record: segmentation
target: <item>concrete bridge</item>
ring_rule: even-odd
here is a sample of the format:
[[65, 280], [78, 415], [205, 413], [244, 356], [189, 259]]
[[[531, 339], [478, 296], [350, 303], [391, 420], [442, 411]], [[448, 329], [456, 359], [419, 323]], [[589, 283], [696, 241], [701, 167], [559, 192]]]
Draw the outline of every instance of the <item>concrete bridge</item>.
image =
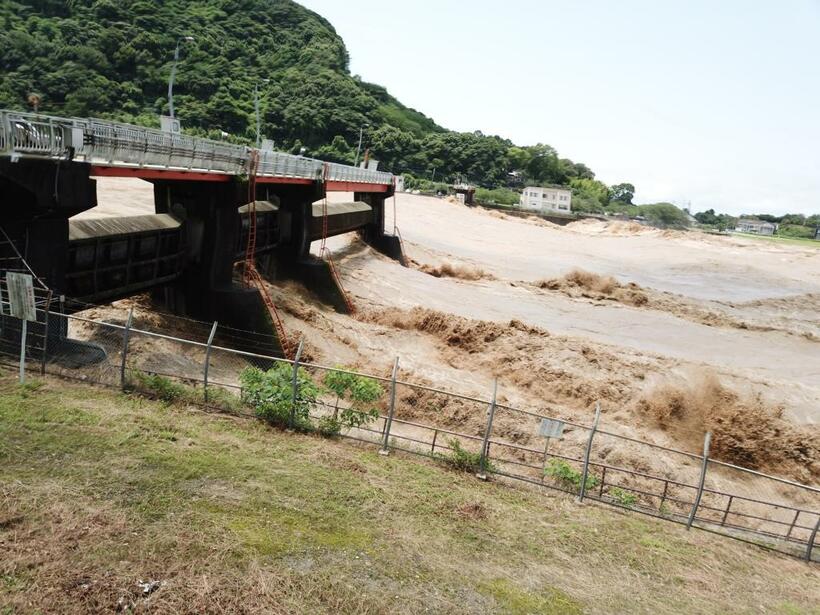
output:
[[[330, 280], [324, 264], [309, 257], [311, 241], [351, 231], [359, 231], [366, 242], [389, 255], [401, 258], [399, 239], [384, 233], [384, 203], [394, 190], [394, 178], [391, 174], [131, 125], [92, 119], [63, 118], [0, 110], [0, 226], [8, 239], [0, 244], [0, 275], [21, 265], [14, 260], [18, 252], [53, 293], [89, 303], [111, 300], [150, 290], [174, 313], [244, 327], [270, 327], [258, 291], [235, 282], [234, 263], [245, 259], [248, 244], [261, 271], [272, 276], [297, 276], [313, 282], [321, 291]], [[133, 177], [153, 183], [155, 215], [89, 220], [69, 220], [72, 216], [96, 207], [96, 177]], [[351, 203], [318, 204], [331, 191], [355, 193]]]

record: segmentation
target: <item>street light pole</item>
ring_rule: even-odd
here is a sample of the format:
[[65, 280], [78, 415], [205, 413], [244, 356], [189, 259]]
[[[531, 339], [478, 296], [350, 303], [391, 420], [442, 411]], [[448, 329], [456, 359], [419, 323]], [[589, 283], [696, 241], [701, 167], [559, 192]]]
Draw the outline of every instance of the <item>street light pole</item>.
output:
[[[261, 145], [261, 122], [260, 109], [259, 88], [259, 84], [257, 83], [254, 88], [255, 104], [256, 128], [256, 146], [258, 149]], [[266, 84], [270, 82], [270, 79], [263, 79], [262, 82]]]
[[185, 36], [178, 39], [175, 49], [174, 56], [168, 87], [169, 113], [170, 118], [174, 118], [173, 93], [173, 87], [179, 56], [180, 46], [183, 41], [191, 42], [195, 39], [191, 36]]
[[354, 166], [358, 166], [359, 158], [362, 144], [363, 130], [365, 127], [369, 127], [369, 124], [364, 124], [360, 127], [360, 131], [358, 143], [356, 156]]

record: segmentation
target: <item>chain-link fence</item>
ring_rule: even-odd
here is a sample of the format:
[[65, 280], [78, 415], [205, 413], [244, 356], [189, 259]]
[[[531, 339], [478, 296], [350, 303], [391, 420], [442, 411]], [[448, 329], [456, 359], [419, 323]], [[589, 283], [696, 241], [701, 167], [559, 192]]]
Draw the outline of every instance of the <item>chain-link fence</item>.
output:
[[[708, 441], [703, 455], [653, 444], [617, 432], [625, 426], [599, 424], [599, 412], [591, 426], [500, 403], [493, 386], [485, 399], [402, 380], [398, 360], [386, 374], [367, 374], [303, 361], [301, 346], [294, 361], [275, 356], [275, 337], [158, 313], [146, 308], [132, 307], [126, 316], [123, 310], [66, 314], [50, 309], [45, 298], [38, 301], [37, 321], [29, 323], [23, 339], [19, 320], [2, 315], [0, 338], [0, 363], [17, 370], [21, 347], [26, 349], [24, 363], [28, 374], [49, 374], [143, 392], [169, 401], [181, 400], [216, 410], [264, 418], [275, 423], [376, 445], [385, 454], [394, 449], [427, 456], [483, 477], [494, 475], [500, 480], [522, 482], [539, 489], [563, 491], [577, 497], [720, 534], [814, 562], [819, 561], [820, 489], [709, 458]], [[277, 395], [258, 396], [259, 374], [272, 374], [278, 381]], [[164, 334], [171, 326], [178, 335]], [[261, 351], [238, 350], [237, 346]]]

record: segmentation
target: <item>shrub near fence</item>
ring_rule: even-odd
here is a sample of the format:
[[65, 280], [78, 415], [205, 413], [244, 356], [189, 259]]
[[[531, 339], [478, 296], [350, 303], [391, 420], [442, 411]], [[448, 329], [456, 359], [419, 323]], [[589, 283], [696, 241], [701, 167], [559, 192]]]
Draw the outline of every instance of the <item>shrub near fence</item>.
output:
[[[52, 337], [43, 354], [44, 332], [36, 327], [26, 344], [28, 370], [112, 386], [135, 389], [171, 401], [184, 401], [247, 416], [257, 416], [275, 424], [347, 438], [378, 446], [384, 454], [394, 449], [431, 457], [458, 469], [556, 491], [731, 537], [811, 561], [820, 561], [820, 547], [815, 546], [820, 525], [820, 489], [729, 464], [701, 455], [657, 445], [609, 431], [603, 424], [585, 425], [564, 420], [564, 438], [547, 440], [537, 435], [542, 421], [553, 417], [496, 403], [494, 394], [485, 399], [403, 381], [397, 359], [391, 378], [233, 349], [214, 342], [252, 333], [226, 329], [224, 337], [212, 323], [189, 323], [199, 339], [183, 339], [149, 329], [156, 320], [137, 309], [126, 320], [107, 322], [52, 311], [49, 326], [68, 331], [74, 339], [62, 340]], [[3, 347], [2, 364], [14, 368], [19, 348], [7, 341]], [[39, 309], [39, 323], [46, 324], [45, 310]]]

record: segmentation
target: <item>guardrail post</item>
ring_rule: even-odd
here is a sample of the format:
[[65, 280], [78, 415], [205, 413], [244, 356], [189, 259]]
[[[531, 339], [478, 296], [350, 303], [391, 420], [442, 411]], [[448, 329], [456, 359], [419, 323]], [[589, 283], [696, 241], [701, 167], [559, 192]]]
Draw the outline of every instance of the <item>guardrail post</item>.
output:
[[203, 379], [203, 395], [204, 401], [207, 405], [208, 399], [208, 381], [210, 357], [211, 353], [213, 340], [218, 326], [218, 322], [214, 321], [208, 338], [205, 356]]
[[497, 395], [497, 387], [498, 381], [494, 378], [492, 399], [488, 411], [488, 418], [481, 450], [479, 461], [479, 472], [475, 475], [482, 480], [487, 480], [486, 471], [486, 466], [488, 454], [489, 442], [496, 405]]
[[818, 519], [808, 541], [806, 554], [805, 557], [805, 561], [809, 562], [812, 561], [812, 553], [816, 537], [820, 528], [820, 515], [818, 515]]
[[704, 439], [703, 460], [701, 473], [697, 492], [695, 500], [687, 521], [687, 529], [691, 528], [695, 519], [696, 513], [702, 497], [706, 476], [711, 438], [711, 432], [707, 432]]
[[392, 372], [388, 415], [385, 425], [382, 447], [378, 453], [382, 455], [389, 455], [389, 439], [395, 410], [395, 406], [397, 382], [397, 374], [399, 363], [399, 358], [396, 356]]
[[581, 482], [579, 490], [579, 502], [583, 501], [586, 491], [586, 486], [589, 470], [589, 462], [594, 436], [597, 429], [600, 417], [600, 402], [596, 402], [596, 407], [594, 420], [590, 432], [584, 457], [584, 463], [582, 471]]
[[24, 318], [22, 319], [21, 338], [19, 373], [19, 380], [20, 384], [25, 384], [25, 368], [26, 354], [27, 332], [27, 325], [28, 321]]
[[298, 394], [298, 369], [303, 347], [303, 340], [300, 340], [295, 357], [293, 365], [292, 380], [292, 402], [289, 420], [289, 428], [293, 430], [295, 423], [295, 417]]
[[124, 390], [126, 385], [125, 378], [126, 363], [129, 343], [129, 337], [133, 319], [133, 307], [130, 308], [124, 332], [122, 355], [121, 362], [120, 371], [121, 389]]

